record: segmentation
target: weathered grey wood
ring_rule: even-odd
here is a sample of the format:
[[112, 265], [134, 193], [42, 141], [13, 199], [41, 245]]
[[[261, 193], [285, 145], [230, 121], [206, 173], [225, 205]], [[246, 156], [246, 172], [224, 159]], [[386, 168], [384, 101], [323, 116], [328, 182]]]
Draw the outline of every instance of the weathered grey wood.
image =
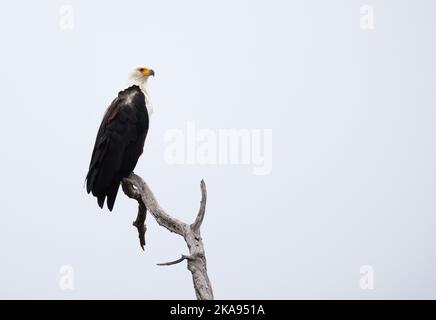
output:
[[146, 214], [147, 210], [145, 206], [141, 203], [139, 203], [138, 210], [137, 218], [136, 219], [133, 223], [133, 227], [134, 225], [136, 227], [138, 231], [138, 235], [140, 243], [141, 249], [144, 250], [145, 242], [145, 238], [146, 226], [145, 222], [146, 218]]
[[207, 273], [206, 257], [204, 247], [201, 236], [200, 230], [204, 217], [207, 197], [206, 186], [203, 179], [200, 184], [202, 197], [201, 199], [200, 208], [194, 223], [188, 224], [172, 217], [163, 210], [158, 203], [153, 193], [143, 179], [137, 175], [132, 173], [128, 178], [123, 179], [122, 187], [125, 194], [129, 197], [138, 201], [138, 219], [134, 222], [134, 226], [138, 228], [141, 249], [145, 243], [145, 218], [147, 209], [160, 225], [173, 232], [182, 236], [186, 242], [189, 250], [189, 255], [182, 255], [182, 257], [174, 261], [158, 264], [162, 266], [167, 266], [179, 263], [185, 260], [187, 261], [187, 269], [191, 272], [195, 291], [198, 300], [209, 300], [213, 299], [213, 292], [211, 283]]

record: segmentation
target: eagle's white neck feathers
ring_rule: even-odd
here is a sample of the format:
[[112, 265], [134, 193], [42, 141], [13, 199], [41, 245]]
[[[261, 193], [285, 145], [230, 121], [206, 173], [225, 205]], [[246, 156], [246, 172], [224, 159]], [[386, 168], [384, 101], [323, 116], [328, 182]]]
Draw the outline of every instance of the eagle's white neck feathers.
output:
[[143, 93], [145, 98], [146, 107], [148, 112], [149, 118], [153, 112], [153, 108], [148, 90], [148, 77], [141, 76], [134, 72], [135, 73], [131, 74], [129, 78], [127, 83], [127, 87], [130, 87], [134, 85], [140, 86], [139, 87]]

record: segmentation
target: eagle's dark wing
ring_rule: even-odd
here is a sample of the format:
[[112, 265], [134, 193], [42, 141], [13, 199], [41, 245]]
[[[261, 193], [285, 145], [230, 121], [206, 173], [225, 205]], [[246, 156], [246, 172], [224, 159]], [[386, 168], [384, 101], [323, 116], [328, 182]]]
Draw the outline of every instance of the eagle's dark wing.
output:
[[112, 211], [121, 180], [126, 177], [133, 171], [142, 152], [149, 125], [149, 120], [144, 95], [138, 86], [132, 86], [119, 93], [117, 98], [111, 104], [107, 110], [101, 124], [97, 135], [88, 173], [86, 178], [87, 182], [87, 192], [92, 194], [97, 197], [99, 205], [102, 209], [106, 196], [108, 209]]

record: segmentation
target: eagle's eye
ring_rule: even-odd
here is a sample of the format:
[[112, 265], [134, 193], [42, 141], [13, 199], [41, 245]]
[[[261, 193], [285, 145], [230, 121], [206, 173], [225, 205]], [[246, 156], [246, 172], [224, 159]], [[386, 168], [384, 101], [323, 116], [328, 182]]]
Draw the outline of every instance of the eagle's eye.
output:
[[144, 70], [144, 68], [139, 68], [138, 71], [142, 73]]

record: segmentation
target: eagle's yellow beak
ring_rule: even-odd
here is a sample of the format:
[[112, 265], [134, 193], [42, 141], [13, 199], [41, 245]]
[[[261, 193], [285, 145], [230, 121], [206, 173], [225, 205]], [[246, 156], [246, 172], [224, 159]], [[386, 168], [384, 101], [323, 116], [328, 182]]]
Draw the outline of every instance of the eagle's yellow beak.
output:
[[153, 70], [151, 69], [145, 68], [141, 68], [140, 72], [145, 76], [154, 76], [155, 74]]

